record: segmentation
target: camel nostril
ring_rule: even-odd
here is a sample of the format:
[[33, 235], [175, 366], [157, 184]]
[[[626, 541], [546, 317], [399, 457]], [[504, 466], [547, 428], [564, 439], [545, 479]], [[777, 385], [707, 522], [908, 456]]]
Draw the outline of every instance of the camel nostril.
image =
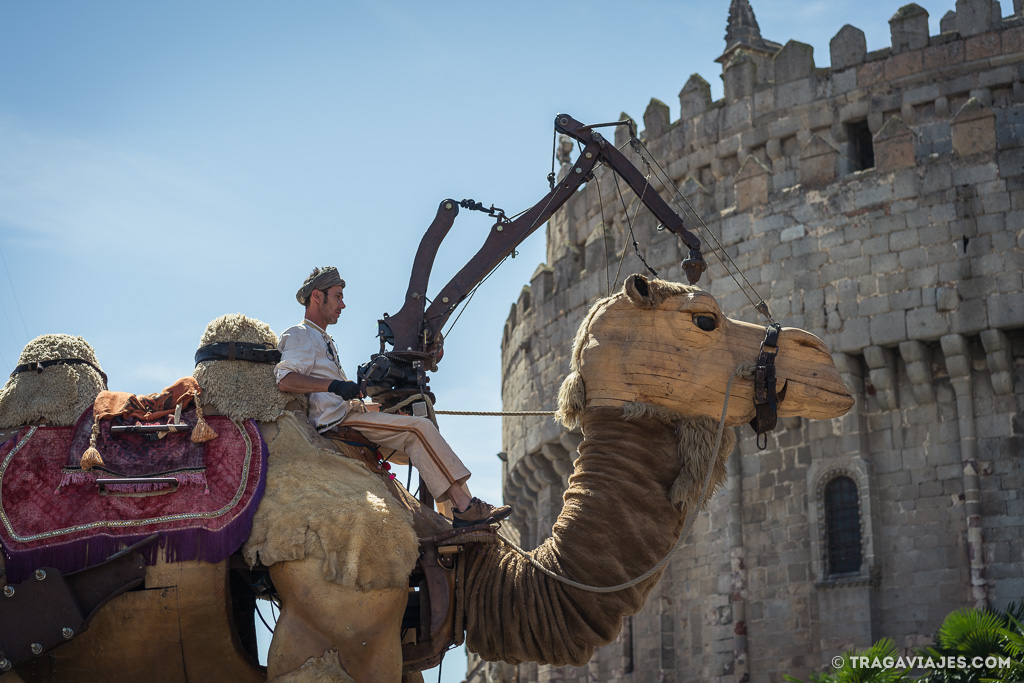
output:
[[645, 278], [636, 276], [633, 279], [633, 283], [635, 288], [639, 295], [646, 298], [649, 297], [649, 289], [648, 284]]

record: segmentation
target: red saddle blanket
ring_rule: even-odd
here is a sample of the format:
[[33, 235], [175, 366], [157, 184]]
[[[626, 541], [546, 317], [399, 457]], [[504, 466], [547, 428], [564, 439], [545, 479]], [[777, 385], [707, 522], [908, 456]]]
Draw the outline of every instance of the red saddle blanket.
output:
[[[120, 477], [141, 478], [151, 477], [172, 478], [179, 484], [206, 484], [205, 469], [206, 443], [195, 443], [189, 438], [196, 421], [195, 409], [189, 409], [182, 414], [179, 424], [187, 425], [182, 432], [155, 434], [127, 433], [113, 434], [110, 427], [124, 426], [157, 425], [163, 421], [146, 421], [118, 416], [100, 420], [95, 446], [104, 462], [86, 471], [81, 468], [82, 455], [89, 448], [95, 408], [84, 411], [74, 428], [60, 484], [61, 488], [70, 484], [83, 484], [96, 488], [96, 478]], [[142, 492], [171, 487], [166, 484], [110, 484], [111, 490], [126, 492]]]
[[[75, 456], [71, 449], [75, 430], [71, 427], [23, 427], [15, 437], [0, 445], [0, 544], [5, 552], [8, 581], [19, 582], [40, 566], [52, 566], [66, 573], [97, 564], [122, 548], [159, 532], [160, 540], [140, 549], [150, 564], [155, 562], [162, 547], [167, 561], [203, 560], [217, 563], [239, 548], [248, 536], [255, 511], [265, 486], [267, 448], [254, 421], [250, 420], [238, 426], [226, 417], [206, 418], [219, 437], [202, 445], [206, 485], [162, 485], [127, 487], [103, 484], [98, 479], [117, 477], [105, 471], [80, 472], [71, 486], [66, 474]], [[122, 444], [116, 456], [118, 470], [132, 460], [130, 450]], [[130, 467], [129, 476], [139, 476], [142, 472]], [[171, 467], [170, 478], [182, 473]], [[188, 432], [173, 438], [189, 440]]]

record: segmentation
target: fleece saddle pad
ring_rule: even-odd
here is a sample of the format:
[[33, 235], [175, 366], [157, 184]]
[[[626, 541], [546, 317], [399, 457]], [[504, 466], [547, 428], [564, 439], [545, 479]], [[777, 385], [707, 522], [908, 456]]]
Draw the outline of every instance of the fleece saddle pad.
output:
[[[0, 542], [6, 554], [8, 581], [16, 582], [28, 576], [35, 567], [50, 566], [67, 573], [100, 563], [112, 553], [157, 533], [160, 540], [140, 548], [150, 565], [155, 562], [162, 547], [167, 561], [203, 560], [218, 563], [240, 547], [250, 532], [252, 520], [265, 486], [267, 448], [253, 420], [238, 425], [223, 417], [206, 418], [218, 436], [205, 444], [205, 485], [173, 485], [150, 491], [116, 491], [116, 486], [98, 480], [110, 475], [88, 471], [89, 479], [61, 486], [75, 433], [72, 427], [25, 427], [0, 447]], [[189, 440], [187, 433], [173, 438]]]

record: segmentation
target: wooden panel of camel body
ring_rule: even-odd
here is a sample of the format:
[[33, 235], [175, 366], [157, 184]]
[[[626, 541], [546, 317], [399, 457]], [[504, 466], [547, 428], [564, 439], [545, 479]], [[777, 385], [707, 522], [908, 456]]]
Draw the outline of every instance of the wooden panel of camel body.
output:
[[[633, 275], [619, 293], [596, 303], [581, 325], [573, 349], [571, 371], [560, 392], [558, 418], [568, 425], [581, 424], [584, 437], [552, 536], [525, 558], [503, 543], [467, 544], [459, 559], [459, 590], [441, 590], [456, 601], [445, 625], [486, 660], [582, 665], [596, 648], [616, 638], [624, 616], [638, 612], [662, 572], [615, 593], [590, 593], [549, 578], [539, 566], [590, 586], [615, 586], [645, 574], [672, 550], [687, 521], [725, 479], [727, 458], [735, 442], [731, 429], [718, 430], [731, 377], [725, 426], [742, 424], [753, 418], [753, 383], [745, 370], [757, 358], [765, 328], [725, 318], [711, 296], [693, 287]], [[7, 675], [29, 681], [400, 681], [403, 677], [402, 621], [422, 537], [452, 533], [446, 520], [419, 507], [373, 468], [356, 448], [342, 454], [313, 431], [293, 396], [278, 392], [270, 365], [223, 360], [198, 363], [195, 376], [202, 391], [199, 401], [207, 414], [258, 422], [269, 452], [266, 489], [241, 552], [246, 561], [267, 566], [282, 605], [265, 670], [257, 665], [235, 632], [236, 614], [228, 584], [228, 561], [168, 563], [162, 560], [147, 568], [144, 586], [116, 597], [98, 612], [86, 631]], [[826, 419], [842, 415], [853, 404], [824, 344], [808, 332], [784, 327], [777, 341], [778, 415]], [[71, 425], [104, 386], [92, 365], [59, 365], [11, 378], [0, 397], [0, 429], [32, 424]], [[213, 320], [199, 342], [277, 343], [268, 325], [236, 314]], [[19, 363], [86, 354], [98, 369], [91, 348], [80, 339], [50, 334], [29, 344]], [[608, 549], [595, 563], [594, 547]], [[55, 496], [52, 486], [38, 496]]]

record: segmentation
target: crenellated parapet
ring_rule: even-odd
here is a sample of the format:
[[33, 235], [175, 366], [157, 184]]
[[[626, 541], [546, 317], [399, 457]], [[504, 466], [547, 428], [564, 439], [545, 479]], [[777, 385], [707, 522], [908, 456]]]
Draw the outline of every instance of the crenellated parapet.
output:
[[[752, 672], [803, 674], [843, 646], [888, 635], [901, 647], [916, 646], [952, 608], [983, 602], [1003, 609], [1024, 587], [1012, 548], [1024, 542], [1018, 459], [1024, 448], [1024, 175], [1024, 15], [1018, 0], [1006, 17], [992, 0], [960, 0], [941, 18], [912, 3], [889, 17], [891, 46], [869, 52], [862, 30], [846, 24], [830, 41], [829, 67], [817, 66], [811, 46], [762, 38], [748, 0], [733, 0], [721, 66], [725, 97], [716, 101], [704, 76], [689, 75], [672, 107], [654, 99], [643, 114], [640, 138], [674, 183], [662, 196], [678, 193], [689, 228], [703, 228], [690, 212], [698, 214], [783, 325], [801, 327], [821, 336], [834, 352], [858, 401], [850, 415], [828, 423], [784, 423], [762, 453], [743, 432], [734, 504], [713, 500], [712, 516], [742, 531], [742, 539], [719, 540], [722, 530], [704, 527], [711, 556], [680, 562], [675, 585], [701, 586], [707, 601], [737, 556], [744, 557], [749, 605], [732, 611], [744, 616], [742, 639], [721, 612], [697, 629], [675, 630], [677, 680], [710, 680], [740, 661]], [[579, 321], [595, 299], [619, 288], [625, 275], [646, 270], [633, 248], [664, 278], [682, 281], [680, 244], [628, 195], [624, 212], [608, 169], [599, 168], [593, 180], [550, 220], [547, 230], [547, 258], [510, 312], [503, 338], [503, 397], [506, 410], [553, 409]], [[542, 539], [558, 507], [577, 439], [547, 418], [507, 417], [502, 431], [507, 458], [506, 497], [533, 517], [519, 528], [529, 548]], [[839, 475], [850, 477], [862, 497], [862, 532], [872, 557], [855, 582], [823, 577], [820, 535], [825, 485]], [[746, 296], [703, 240], [709, 268], [701, 282], [731, 318], [759, 321]], [[629, 638], [656, 637], [665, 617], [630, 624]], [[800, 614], [785, 631], [789, 646], [777, 639], [781, 603]], [[926, 575], [933, 591], [914, 594], [914, 575]], [[844, 622], [860, 629], [844, 643]], [[685, 625], [699, 610], [675, 615]], [[935, 602], [936, 590], [958, 598]], [[630, 680], [648, 680], [638, 666]], [[629, 141], [619, 128], [616, 145]]]

